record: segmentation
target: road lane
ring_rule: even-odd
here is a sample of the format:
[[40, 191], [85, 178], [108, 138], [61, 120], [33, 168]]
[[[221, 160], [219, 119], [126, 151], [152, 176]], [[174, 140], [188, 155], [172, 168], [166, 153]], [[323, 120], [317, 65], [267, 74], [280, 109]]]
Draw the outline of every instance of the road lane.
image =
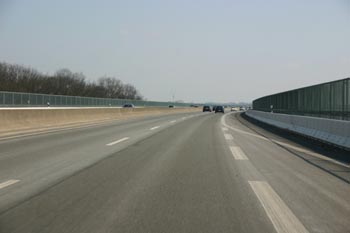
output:
[[118, 152], [68, 178], [0, 215], [0, 222], [3, 232], [114, 232], [274, 232], [273, 226], [247, 182], [241, 179], [239, 173], [234, 169], [232, 156], [227, 148], [220, 126], [220, 116], [213, 114], [204, 114], [199, 117], [194, 117], [161, 131]]
[[[0, 190], [0, 212], [10, 207], [20, 200], [24, 200], [46, 188], [51, 186], [68, 176], [118, 151], [123, 149], [132, 144], [147, 137], [151, 136], [154, 132], [147, 130], [152, 126], [156, 124], [161, 125], [165, 128], [171, 125], [169, 121], [175, 119], [179, 119], [190, 114], [190, 113], [161, 116], [147, 117], [136, 120], [122, 120], [106, 124], [89, 127], [78, 128], [56, 132], [24, 137], [13, 139], [0, 141], [0, 182], [12, 179], [22, 180], [15, 189], [9, 188], [5, 190]], [[110, 146], [105, 145], [125, 137], [130, 137], [129, 140]]]
[[[0, 211], [0, 232], [142, 232], [347, 232], [350, 228], [350, 191], [349, 184], [341, 179], [295, 155], [302, 152], [287, 149], [276, 143], [276, 140], [295, 147], [307, 149], [288, 140], [272, 134], [246, 122], [237, 114], [218, 115], [207, 113], [181, 120], [184, 116], [178, 116], [176, 125], [170, 122], [175, 120], [169, 118], [158, 121], [140, 122], [128, 126], [122, 125], [78, 132], [74, 131], [64, 136], [67, 140], [51, 149], [55, 150], [64, 147], [63, 151], [74, 157], [69, 148], [77, 141], [81, 142], [86, 153], [95, 156], [105, 152], [105, 156], [87, 166], [73, 171], [58, 182], [54, 182], [24, 200], [15, 202], [11, 207]], [[44, 170], [42, 174], [57, 169], [39, 162], [44, 158], [40, 156], [29, 165]], [[20, 190], [22, 181], [5, 189], [8, 194], [29, 189]], [[61, 154], [59, 158], [64, 163], [58, 167], [67, 166], [73, 161]], [[57, 135], [47, 139], [47, 147], [56, 146], [52, 142], [63, 135]], [[127, 136], [131, 139], [109, 146], [105, 145], [120, 140]], [[334, 163], [331, 167], [347, 172], [346, 168]], [[30, 143], [37, 143], [36, 147], [40, 146], [39, 140], [34, 139], [22, 148], [30, 147]], [[15, 156], [8, 151], [3, 158]], [[21, 155], [17, 161], [25, 161], [25, 156]], [[98, 139], [99, 144], [94, 144], [91, 138]], [[162, 126], [157, 130], [148, 130], [156, 126]], [[58, 157], [46, 152], [46, 156]], [[331, 163], [327, 160], [316, 163]], [[145, 133], [135, 141], [141, 132]], [[84, 157], [78, 157], [82, 163]]]
[[[319, 157], [316, 162], [313, 157], [309, 158], [312, 162], [311, 163], [302, 158], [301, 150], [295, 151], [288, 149], [291, 147], [282, 147], [274, 141], [278, 140], [299, 148], [303, 148], [303, 146], [265, 131], [258, 127], [245, 121], [237, 114], [225, 115], [225, 120], [228, 127], [234, 135], [235, 140], [235, 144], [239, 145], [245, 153], [249, 160], [241, 162], [237, 161], [237, 168], [246, 180], [254, 181], [255, 180], [266, 181], [286, 204], [309, 232], [348, 232], [350, 228], [350, 187], [346, 179], [350, 169], [331, 162], [327, 159], [323, 160]], [[343, 178], [335, 176], [325, 169], [333, 169], [344, 173]], [[313, 162], [319, 164], [325, 164], [323, 168], [313, 165]]]

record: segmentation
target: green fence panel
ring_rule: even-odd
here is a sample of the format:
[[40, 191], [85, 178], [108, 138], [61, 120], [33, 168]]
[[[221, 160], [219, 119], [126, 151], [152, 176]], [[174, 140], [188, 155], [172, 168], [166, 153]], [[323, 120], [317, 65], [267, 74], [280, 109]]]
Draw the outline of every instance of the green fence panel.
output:
[[350, 120], [350, 78], [335, 81], [289, 91], [263, 97], [253, 101], [253, 109], [261, 111], [272, 111], [277, 113], [281, 113], [302, 115], [345, 120]]
[[[130, 103], [140, 107], [145, 106], [149, 107], [154, 106], [160, 106], [167, 107], [170, 105], [174, 105], [180, 107], [188, 107], [194, 105], [191, 103], [175, 103], [169, 102], [147, 101], [133, 100], [121, 99], [99, 98], [88, 97], [72, 96], [51, 95], [45, 94], [24, 93], [16, 92], [8, 92], [0, 91], [0, 107], [8, 107], [31, 106], [86, 106], [84, 107], [91, 106], [122, 106], [127, 103]], [[287, 97], [284, 104], [286, 104], [289, 100]], [[200, 104], [195, 104], [196, 105], [200, 106]]]
[[5, 105], [5, 93], [0, 93], [0, 105]]

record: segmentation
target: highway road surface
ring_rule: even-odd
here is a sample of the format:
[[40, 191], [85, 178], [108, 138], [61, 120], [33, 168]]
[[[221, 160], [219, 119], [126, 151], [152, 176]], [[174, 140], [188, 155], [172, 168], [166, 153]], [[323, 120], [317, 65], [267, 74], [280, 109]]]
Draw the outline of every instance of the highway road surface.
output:
[[321, 151], [317, 151], [269, 131], [246, 120], [238, 113], [217, 114], [197, 112], [118, 121], [83, 127], [0, 139], [0, 233], [17, 233], [76, 232], [82, 233], [133, 232], [203, 232], [247, 232], [252, 233], [279, 232], [350, 232], [350, 165], [323, 156]]

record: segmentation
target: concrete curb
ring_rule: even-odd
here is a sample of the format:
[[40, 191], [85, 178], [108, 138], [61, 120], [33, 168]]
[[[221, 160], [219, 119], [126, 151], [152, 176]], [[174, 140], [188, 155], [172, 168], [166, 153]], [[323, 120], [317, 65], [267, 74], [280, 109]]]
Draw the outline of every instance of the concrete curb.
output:
[[350, 151], [350, 121], [335, 120], [331, 119], [321, 118], [302, 116], [292, 115], [273, 113], [251, 110], [245, 112], [248, 116], [260, 121], [271, 125], [307, 136], [321, 141], [330, 144], [343, 148]]

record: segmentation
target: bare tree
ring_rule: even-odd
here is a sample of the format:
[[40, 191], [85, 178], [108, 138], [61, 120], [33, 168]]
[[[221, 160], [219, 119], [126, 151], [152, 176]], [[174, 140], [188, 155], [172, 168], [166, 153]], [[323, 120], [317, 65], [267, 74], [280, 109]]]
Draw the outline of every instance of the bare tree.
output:
[[134, 86], [129, 84], [125, 84], [120, 80], [114, 77], [110, 77], [106, 76], [99, 78], [97, 82], [87, 82], [83, 73], [75, 73], [67, 69], [60, 69], [53, 75], [42, 74], [34, 69], [25, 67], [18, 65], [13, 65], [2, 62], [0, 65], [0, 91], [28, 92], [31, 93], [54, 94], [59, 95], [84, 96], [108, 98], [118, 98], [137, 99], [141, 101], [142, 97]]
[[106, 97], [111, 98], [121, 98], [122, 93], [123, 89], [123, 83], [119, 80], [113, 77], [105, 77], [107, 76], [99, 78], [98, 82], [99, 86], [101, 86], [105, 88], [106, 92]]

